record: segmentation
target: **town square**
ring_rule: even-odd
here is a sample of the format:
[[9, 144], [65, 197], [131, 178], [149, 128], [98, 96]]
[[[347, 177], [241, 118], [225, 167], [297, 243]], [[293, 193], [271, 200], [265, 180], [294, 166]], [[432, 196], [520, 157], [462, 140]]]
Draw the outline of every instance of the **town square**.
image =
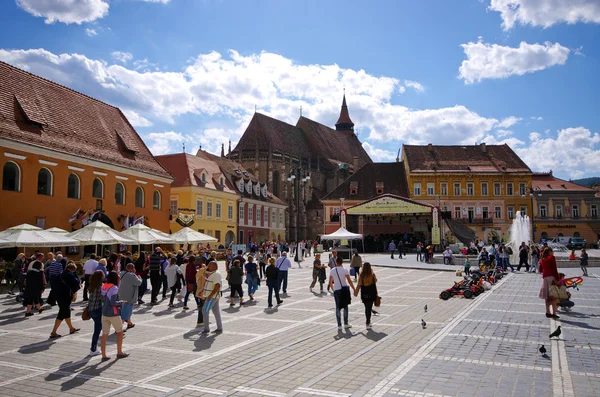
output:
[[596, 91], [600, 5], [598, 1], [469, 0], [464, 2], [344, 1], [317, 2], [154, 0], [6, 0], [0, 12], [0, 396], [328, 396], [332, 397], [565, 396], [600, 396], [600, 141]]

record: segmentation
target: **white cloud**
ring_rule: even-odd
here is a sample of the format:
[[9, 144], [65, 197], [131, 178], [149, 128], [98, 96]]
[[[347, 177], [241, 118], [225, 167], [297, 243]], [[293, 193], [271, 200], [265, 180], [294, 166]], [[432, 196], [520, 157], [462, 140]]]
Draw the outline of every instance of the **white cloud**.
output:
[[97, 36], [98, 34], [96, 30], [91, 28], [86, 28], [85, 31], [86, 34], [91, 37]]
[[424, 91], [424, 87], [419, 83], [415, 81], [407, 80], [404, 81], [405, 86], [412, 88], [416, 91], [418, 92], [422, 92]]
[[545, 28], [549, 27], [557, 23], [565, 22], [569, 24], [573, 24], [578, 22], [591, 23], [600, 23], [600, 2], [597, 0], [492, 0], [488, 9], [499, 12], [503, 21], [502, 25], [505, 30], [509, 30], [517, 23], [524, 25], [541, 26]]
[[523, 119], [514, 116], [510, 116], [502, 120], [498, 125], [498, 127], [505, 128], [509, 128], [516, 124], [517, 123]]
[[406, 92], [406, 87], [404, 86], [399, 86], [398, 89], [398, 93], [403, 94]]
[[37, 17], [41, 17], [46, 18], [44, 23], [51, 24], [58, 21], [67, 24], [75, 23], [80, 24], [84, 22], [90, 22], [108, 15], [109, 6], [108, 2], [104, 0], [16, 0], [17, 5], [25, 11]]
[[519, 139], [514, 137], [510, 137], [503, 139], [496, 139], [493, 135], [489, 135], [484, 138], [480, 141], [490, 145], [500, 145], [507, 144], [513, 148], [514, 149], [515, 147], [519, 147], [525, 144], [526, 143]]
[[[148, 144], [149, 150], [155, 155], [161, 155], [176, 152], [181, 152], [183, 148], [183, 143], [187, 142], [189, 141], [188, 137], [178, 132], [171, 131], [160, 133], [150, 133], [144, 136]], [[189, 147], [186, 147], [186, 152], [188, 152]]]
[[569, 178], [577, 178], [587, 174], [596, 174], [600, 166], [600, 135], [582, 127], [561, 129], [555, 138], [532, 132], [529, 136], [529, 144], [524, 147], [513, 147], [518, 155], [535, 171], [544, 171], [553, 170], [554, 174]]
[[543, 120], [543, 117], [539, 116], [535, 117], [537, 116], [532, 116], [531, 118], [532, 120], [541, 121]]
[[159, 3], [166, 4], [170, 2], [172, 0], [142, 0], [143, 2], [154, 3]]
[[580, 56], [585, 57], [585, 54], [583, 52], [583, 46], [581, 46], [579, 47], [574, 49], [573, 52], [575, 55], [579, 55]]
[[509, 130], [505, 130], [501, 129], [496, 131], [496, 135], [500, 138], [502, 138], [510, 136], [514, 133], [513, 132]]
[[148, 127], [153, 126], [153, 123], [147, 119], [136, 112], [131, 110], [122, 110], [122, 111], [127, 118], [131, 125], [135, 127]]
[[117, 61], [122, 63], [125, 64], [132, 59], [133, 59], [133, 55], [132, 54], [128, 52], [115, 51], [111, 53], [111, 57]]
[[486, 79], [495, 79], [506, 78], [513, 75], [521, 75], [545, 69], [557, 65], [563, 65], [567, 60], [570, 50], [558, 43], [530, 44], [523, 42], [516, 48], [487, 43], [483, 43], [481, 39], [476, 43], [472, 42], [461, 45], [467, 58], [462, 63], [459, 69], [459, 78], [463, 79], [467, 85]]
[[336, 65], [300, 65], [280, 55], [264, 52], [255, 55], [243, 56], [234, 51], [224, 56], [216, 52], [201, 54], [191, 60], [184, 69], [176, 72], [162, 71], [150, 66], [151, 61], [143, 60], [148, 70], [144, 71], [142, 65], [134, 63], [126, 65], [91, 59], [79, 54], [55, 54], [43, 49], [17, 50], [0, 50], [0, 59], [124, 109], [148, 120], [162, 120], [173, 124], [180, 115], [197, 114], [215, 116], [205, 130], [194, 133], [189, 144], [201, 144], [209, 150], [219, 153], [221, 143], [228, 140], [237, 141], [247, 126], [256, 105], [261, 112], [295, 125], [300, 105], [305, 116], [327, 125], [333, 125], [339, 114], [342, 90], [345, 85], [352, 120], [356, 123], [357, 130], [374, 141], [400, 145], [400, 141], [413, 144], [431, 143], [446, 144], [471, 144], [481, 139], [498, 124], [498, 120], [482, 116], [460, 105], [436, 109], [412, 109], [391, 103], [392, 98], [404, 84], [404, 80], [387, 77], [375, 77], [362, 70], [343, 69]]
[[375, 147], [367, 142], [364, 142], [362, 145], [365, 150], [369, 155], [373, 161], [380, 162], [386, 162], [395, 161], [397, 154], [393, 152]]

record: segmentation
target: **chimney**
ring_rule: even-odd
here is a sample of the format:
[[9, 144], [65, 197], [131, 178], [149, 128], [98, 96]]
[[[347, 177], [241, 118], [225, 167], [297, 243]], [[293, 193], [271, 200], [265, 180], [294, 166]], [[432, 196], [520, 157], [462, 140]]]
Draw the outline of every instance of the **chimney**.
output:
[[428, 150], [429, 152], [433, 152], [433, 146], [430, 142], [428, 145]]
[[353, 158], [353, 162], [354, 172], [355, 174], [358, 170], [359, 164], [359, 158], [358, 156], [354, 156]]
[[487, 151], [486, 144], [487, 143], [483, 142], [480, 144], [482, 152], [486, 153], [485, 152]]

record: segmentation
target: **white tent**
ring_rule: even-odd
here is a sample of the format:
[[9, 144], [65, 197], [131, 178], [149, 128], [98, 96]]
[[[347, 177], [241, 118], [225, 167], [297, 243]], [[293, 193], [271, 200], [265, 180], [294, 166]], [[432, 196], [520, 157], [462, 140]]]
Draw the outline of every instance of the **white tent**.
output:
[[45, 231], [38, 227], [26, 224], [22, 224], [8, 229], [0, 233], [0, 239], [6, 240], [11, 246], [18, 247], [49, 247], [72, 246], [77, 246], [81, 244], [76, 240], [65, 235]]
[[152, 229], [142, 224], [137, 224], [120, 233], [126, 237], [135, 240], [137, 244], [143, 245], [144, 244], [174, 244], [173, 239], [169, 235], [154, 229]]
[[81, 243], [77, 245], [111, 245], [115, 244], [138, 245], [137, 241], [124, 236], [101, 221], [96, 221], [89, 224], [83, 228], [67, 234], [67, 236], [77, 240]]
[[14, 245], [10, 242], [6, 240], [2, 239], [0, 239], [0, 248], [10, 247]]
[[180, 244], [189, 244], [209, 242], [214, 242], [219, 241], [215, 238], [210, 236], [203, 233], [198, 232], [188, 227], [186, 227], [171, 235], [172, 242]]
[[364, 235], [353, 233], [351, 232], [342, 227], [333, 233], [326, 235], [321, 235], [321, 240], [351, 240], [362, 239]]
[[63, 229], [57, 228], [58, 227], [54, 227], [45, 230], [46, 232], [62, 234], [66, 234], [69, 233], [69, 232]]

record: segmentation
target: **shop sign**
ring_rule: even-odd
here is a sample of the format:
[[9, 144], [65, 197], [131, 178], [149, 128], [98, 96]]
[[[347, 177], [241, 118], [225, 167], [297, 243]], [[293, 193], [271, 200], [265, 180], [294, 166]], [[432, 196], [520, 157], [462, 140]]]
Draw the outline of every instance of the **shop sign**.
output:
[[432, 209], [430, 207], [408, 202], [390, 197], [383, 197], [372, 201], [352, 207], [347, 209], [347, 213], [352, 215], [369, 214], [400, 214], [423, 213], [430, 213]]
[[576, 229], [577, 227], [577, 225], [573, 224], [563, 224], [565, 225], [557, 224], [549, 224], [547, 225], [536, 225], [536, 227], [543, 229], [547, 228], [548, 229]]

